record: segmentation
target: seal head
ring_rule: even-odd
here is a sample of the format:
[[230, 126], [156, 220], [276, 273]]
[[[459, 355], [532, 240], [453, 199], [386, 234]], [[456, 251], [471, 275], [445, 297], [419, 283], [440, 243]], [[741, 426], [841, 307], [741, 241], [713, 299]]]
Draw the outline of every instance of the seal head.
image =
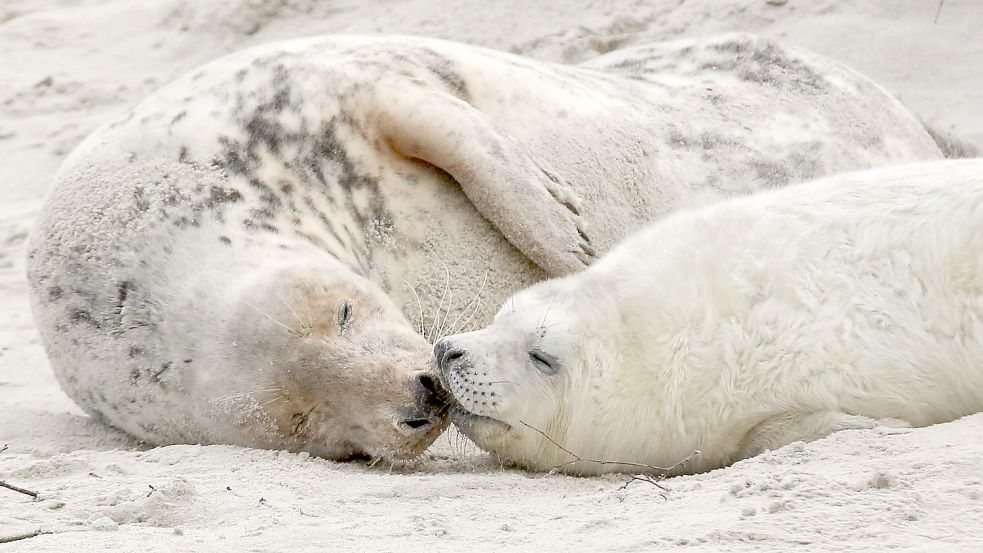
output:
[[571, 458], [557, 445], [574, 443], [580, 426], [592, 426], [593, 415], [590, 396], [592, 373], [600, 369], [592, 360], [600, 360], [595, 348], [604, 342], [603, 324], [590, 329], [603, 318], [603, 313], [592, 304], [593, 314], [579, 314], [577, 307], [585, 290], [576, 291], [569, 281], [578, 280], [576, 276], [545, 282], [518, 293], [505, 303], [490, 325], [483, 329], [446, 338], [435, 344], [434, 355], [442, 381], [452, 398], [451, 421], [479, 446], [509, 462], [541, 468], [562, 464]]
[[241, 390], [237, 402], [211, 401], [209, 411], [234, 410], [232, 420], [248, 418], [251, 410], [268, 424], [244, 424], [223, 441], [257, 443], [297, 450], [337, 459], [362, 454], [389, 459], [411, 458], [426, 448], [446, 426], [446, 400], [431, 367], [429, 343], [412, 329], [399, 310], [379, 288], [337, 266], [329, 272], [291, 268], [258, 279], [234, 292], [235, 304], [225, 337], [208, 349], [218, 352], [229, 365], [238, 367], [243, 379], [232, 383], [223, 374], [210, 383], [206, 377], [198, 387], [217, 389], [204, 397], [221, 397], [231, 384]]

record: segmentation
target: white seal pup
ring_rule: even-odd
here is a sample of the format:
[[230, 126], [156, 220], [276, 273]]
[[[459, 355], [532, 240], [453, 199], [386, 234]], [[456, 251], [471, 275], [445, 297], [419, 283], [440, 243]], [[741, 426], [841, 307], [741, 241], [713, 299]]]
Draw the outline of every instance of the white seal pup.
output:
[[578, 66], [561, 66], [439, 40], [405, 37], [322, 37], [261, 46], [231, 55], [183, 76], [98, 130], [74, 151], [59, 174], [29, 244], [28, 274], [38, 326], [55, 372], [67, 393], [84, 409], [150, 443], [215, 442], [300, 450], [336, 458], [362, 453], [389, 457], [412, 456], [434, 439], [446, 422], [429, 364], [431, 345], [421, 334], [435, 335], [459, 317], [443, 313], [422, 326], [414, 290], [436, 299], [449, 280], [457, 298], [473, 298], [486, 280], [483, 305], [475, 302], [469, 315], [482, 323], [509, 293], [544, 278], [576, 271], [630, 230], [678, 206], [768, 188], [833, 171], [942, 155], [925, 129], [898, 101], [867, 79], [831, 61], [749, 35], [630, 48]]
[[799, 440], [815, 440], [840, 429], [861, 429], [879, 425], [932, 425], [983, 410], [983, 159], [921, 163], [840, 175], [672, 215], [631, 237], [585, 272], [536, 285], [511, 297], [486, 329], [445, 338], [434, 347], [445, 386], [458, 402], [450, 418], [481, 447], [509, 461], [537, 469], [561, 466], [568, 472], [587, 474], [626, 469], [625, 465], [569, 464], [571, 457], [535, 429], [581, 457], [668, 467], [697, 450], [703, 453], [676, 472], [709, 470]]

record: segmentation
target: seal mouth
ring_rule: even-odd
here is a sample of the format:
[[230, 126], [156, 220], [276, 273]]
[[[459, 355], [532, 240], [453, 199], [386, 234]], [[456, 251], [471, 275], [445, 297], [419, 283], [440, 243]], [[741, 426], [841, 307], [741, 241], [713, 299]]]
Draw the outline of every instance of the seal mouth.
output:
[[479, 425], [482, 425], [482, 431], [495, 430], [506, 432], [511, 429], [511, 425], [500, 420], [471, 412], [455, 402], [449, 412], [449, 417], [452, 423], [460, 429], [467, 435]]
[[[392, 462], [413, 462], [421, 456], [443, 432], [447, 425], [447, 419], [439, 419], [435, 421], [428, 419], [428, 424], [417, 429], [411, 429], [403, 442], [398, 444], [365, 449], [365, 455], [371, 460], [370, 464], [374, 464], [379, 461]], [[405, 427], [405, 421], [399, 425]]]

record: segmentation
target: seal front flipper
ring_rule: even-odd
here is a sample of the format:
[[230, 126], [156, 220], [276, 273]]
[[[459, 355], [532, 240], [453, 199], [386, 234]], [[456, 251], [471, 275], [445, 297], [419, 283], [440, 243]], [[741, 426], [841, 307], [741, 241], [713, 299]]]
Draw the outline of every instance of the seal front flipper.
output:
[[402, 83], [382, 86], [373, 91], [370, 112], [379, 131], [400, 155], [425, 161], [442, 169], [454, 178], [477, 209], [522, 253], [551, 275], [562, 275], [581, 270], [592, 262], [596, 255], [588, 237], [579, 198], [547, 164], [497, 125], [488, 116], [464, 101], [439, 91]]
[[743, 439], [739, 445], [737, 458], [742, 459], [757, 455], [767, 450], [777, 449], [796, 441], [809, 442], [823, 438], [837, 431], [855, 429], [866, 429], [882, 426], [898, 428], [910, 426], [908, 422], [897, 419], [877, 419], [835, 411], [828, 410], [810, 413], [788, 413], [772, 416], [757, 424]]

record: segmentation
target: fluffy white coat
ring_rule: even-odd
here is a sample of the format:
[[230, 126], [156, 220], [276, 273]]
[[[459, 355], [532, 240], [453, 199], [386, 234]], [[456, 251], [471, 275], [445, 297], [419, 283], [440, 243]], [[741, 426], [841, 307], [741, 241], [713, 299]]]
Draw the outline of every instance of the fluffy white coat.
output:
[[[443, 377], [461, 405], [453, 418], [479, 445], [510, 461], [545, 470], [574, 459], [538, 431], [582, 457], [669, 466], [698, 449], [702, 454], [675, 472], [705, 471], [798, 440], [814, 440], [837, 430], [887, 425], [929, 425], [983, 411], [983, 159], [915, 164], [835, 176], [706, 208], [680, 212], [632, 236], [586, 272], [527, 288], [507, 302], [489, 328], [448, 338], [443, 347], [459, 353], [442, 364]], [[563, 466], [564, 470], [581, 473], [627, 470], [625, 466], [583, 462]]]

